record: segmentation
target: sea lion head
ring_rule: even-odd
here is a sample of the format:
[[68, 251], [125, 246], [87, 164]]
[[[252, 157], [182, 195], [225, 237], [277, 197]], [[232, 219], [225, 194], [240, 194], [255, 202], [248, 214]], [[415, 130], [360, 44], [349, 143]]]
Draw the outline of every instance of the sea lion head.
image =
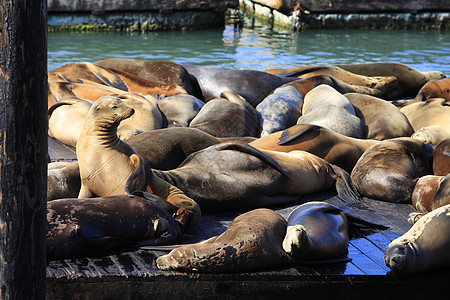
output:
[[122, 121], [132, 116], [135, 112], [134, 108], [131, 107], [121, 100], [124, 98], [120, 95], [115, 95], [113, 96], [105, 96], [101, 97], [95, 101], [90, 110], [88, 114], [88, 119], [94, 118], [96, 123], [97, 124], [103, 127], [117, 127], [120, 123]]
[[399, 239], [399, 240], [391, 243], [386, 250], [384, 259], [386, 264], [389, 268], [395, 272], [402, 273], [407, 273], [411, 270], [414, 269], [414, 265], [416, 260], [416, 254], [413, 247], [408, 239]]

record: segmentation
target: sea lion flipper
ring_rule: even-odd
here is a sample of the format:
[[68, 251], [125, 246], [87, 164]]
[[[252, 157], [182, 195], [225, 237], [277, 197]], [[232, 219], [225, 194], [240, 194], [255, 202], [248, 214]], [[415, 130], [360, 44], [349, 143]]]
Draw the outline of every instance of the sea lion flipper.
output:
[[233, 150], [238, 151], [252, 155], [260, 159], [278, 171], [282, 174], [290, 178], [289, 174], [271, 157], [246, 143], [238, 141], [233, 141], [231, 142], [222, 143], [217, 146], [216, 150], [220, 151], [227, 150]]
[[146, 190], [147, 184], [148, 186], [149, 176], [151, 170], [145, 161], [139, 156], [135, 154], [131, 154], [130, 158], [134, 166], [134, 170], [133, 171], [128, 178], [125, 187], [125, 194], [129, 196], [133, 196], [133, 192], [137, 190]]
[[279, 145], [283, 145], [306, 133], [307, 132], [314, 130], [317, 130], [318, 127], [314, 125], [310, 124], [304, 124], [310, 126], [304, 126], [302, 129], [297, 131], [292, 134], [291, 133], [292, 130], [289, 130], [290, 128], [283, 130], [282, 134], [281, 135], [277, 144]]
[[361, 218], [351, 213], [346, 211], [342, 211], [342, 212], [346, 217], [350, 226], [366, 227], [379, 229], [381, 230], [385, 230], [389, 228], [390, 227], [368, 221]]
[[56, 108], [60, 107], [64, 105], [72, 105], [77, 103], [77, 100], [71, 99], [67, 99], [65, 100], [57, 100], [59, 101], [53, 104], [52, 104], [48, 110], [48, 115], [50, 116]]
[[303, 68], [299, 67], [286, 70], [283, 72], [282, 76], [289, 77], [298, 77], [311, 72], [319, 70], [324, 68], [326, 67], [315, 66], [311, 66], [313, 67], [305, 67]]
[[127, 91], [129, 91], [128, 88], [119, 76], [115, 73], [111, 71], [106, 71], [112, 73], [113, 75], [115, 80], [113, 81], [112, 81], [105, 77], [101, 75], [96, 72], [92, 72], [98, 79], [106, 85], [112, 87], [122, 90]]
[[349, 174], [344, 170], [337, 166], [331, 165], [332, 168], [336, 175], [336, 190], [339, 198], [347, 203], [355, 203], [361, 201], [361, 196], [359, 192], [353, 183], [351, 179]]

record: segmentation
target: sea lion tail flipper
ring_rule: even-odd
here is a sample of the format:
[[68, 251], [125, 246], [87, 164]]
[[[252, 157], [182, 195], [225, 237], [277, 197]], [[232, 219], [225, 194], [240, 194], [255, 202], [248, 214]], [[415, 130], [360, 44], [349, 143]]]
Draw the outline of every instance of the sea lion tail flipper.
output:
[[353, 183], [351, 179], [349, 174], [344, 170], [337, 166], [330, 164], [332, 168], [336, 175], [336, 182], [335, 186], [339, 198], [345, 202], [350, 203], [354, 203], [358, 202], [362, 200], [361, 196], [355, 185]]
[[327, 67], [316, 66], [313, 66], [309, 67], [296, 67], [291, 69], [285, 70], [281, 76], [290, 77], [297, 77], [310, 73], [314, 71], [320, 70]]
[[119, 76], [115, 73], [109, 70], [105, 69], [105, 72], [112, 74], [115, 80], [113, 82], [107, 78], [101, 75], [96, 72], [92, 72], [94, 76], [95, 76], [102, 82], [106, 85], [112, 87], [125, 91], [129, 91], [128, 87], [125, 84]]
[[252, 155], [260, 159], [278, 171], [282, 174], [290, 178], [289, 174], [271, 157], [268, 155], [251, 146], [247, 143], [239, 141], [233, 141], [229, 142], [218, 144], [216, 150], [220, 151], [227, 150], [233, 150], [238, 151]]
[[353, 214], [346, 211], [343, 211], [343, 213], [346, 217], [348, 221], [349, 226], [353, 226], [367, 228], [373, 228], [382, 230], [386, 230], [390, 227], [386, 226], [368, 221], [361, 218]]
[[315, 130], [317, 131], [320, 127], [315, 125], [309, 124], [303, 124], [309, 126], [304, 126], [299, 130], [292, 133], [292, 129], [289, 128], [284, 130], [283, 131], [281, 135], [277, 144], [280, 145], [284, 145], [302, 135], [308, 132]]

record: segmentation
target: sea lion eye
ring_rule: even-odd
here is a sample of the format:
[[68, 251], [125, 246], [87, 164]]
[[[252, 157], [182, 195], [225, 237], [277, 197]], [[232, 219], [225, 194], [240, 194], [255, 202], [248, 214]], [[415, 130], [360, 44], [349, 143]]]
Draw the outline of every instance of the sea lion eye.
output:
[[449, 92], [449, 89], [444, 89], [444, 92]]
[[112, 110], [116, 110], [117, 108], [117, 106], [112, 106], [111, 108]]

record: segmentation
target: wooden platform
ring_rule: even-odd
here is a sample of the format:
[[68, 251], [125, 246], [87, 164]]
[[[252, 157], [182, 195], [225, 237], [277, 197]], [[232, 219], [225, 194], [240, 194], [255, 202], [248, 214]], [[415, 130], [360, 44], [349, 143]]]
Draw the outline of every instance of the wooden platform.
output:
[[[203, 299], [212, 298], [277, 299], [281, 298], [322, 299], [326, 297], [376, 299], [387, 297], [418, 298], [429, 299], [442, 293], [449, 279], [448, 269], [418, 275], [400, 276], [391, 273], [384, 263], [384, 251], [390, 242], [411, 228], [407, 221], [407, 215], [414, 210], [411, 205], [389, 203], [368, 199], [356, 204], [347, 205], [330, 192], [306, 196], [303, 200], [284, 207], [272, 207], [285, 218], [297, 205], [309, 200], [325, 201], [370, 221], [388, 226], [388, 230], [365, 232], [354, 232], [348, 248], [348, 257], [351, 262], [314, 265], [303, 264], [281, 266], [277, 269], [263, 270], [256, 272], [229, 274], [209, 274], [168, 272], [157, 269], [155, 262], [157, 257], [168, 252], [137, 249], [129, 249], [108, 253], [103, 256], [96, 256], [48, 262], [47, 273], [47, 299], [172, 299], [176, 297]], [[226, 229], [237, 213], [225, 213], [212, 215], [204, 215], [196, 229], [190, 235], [185, 235], [181, 243], [194, 243], [219, 234]], [[55, 155], [65, 155], [65, 159], [73, 159], [70, 148], [50, 139], [49, 147], [52, 160], [57, 160]]]

